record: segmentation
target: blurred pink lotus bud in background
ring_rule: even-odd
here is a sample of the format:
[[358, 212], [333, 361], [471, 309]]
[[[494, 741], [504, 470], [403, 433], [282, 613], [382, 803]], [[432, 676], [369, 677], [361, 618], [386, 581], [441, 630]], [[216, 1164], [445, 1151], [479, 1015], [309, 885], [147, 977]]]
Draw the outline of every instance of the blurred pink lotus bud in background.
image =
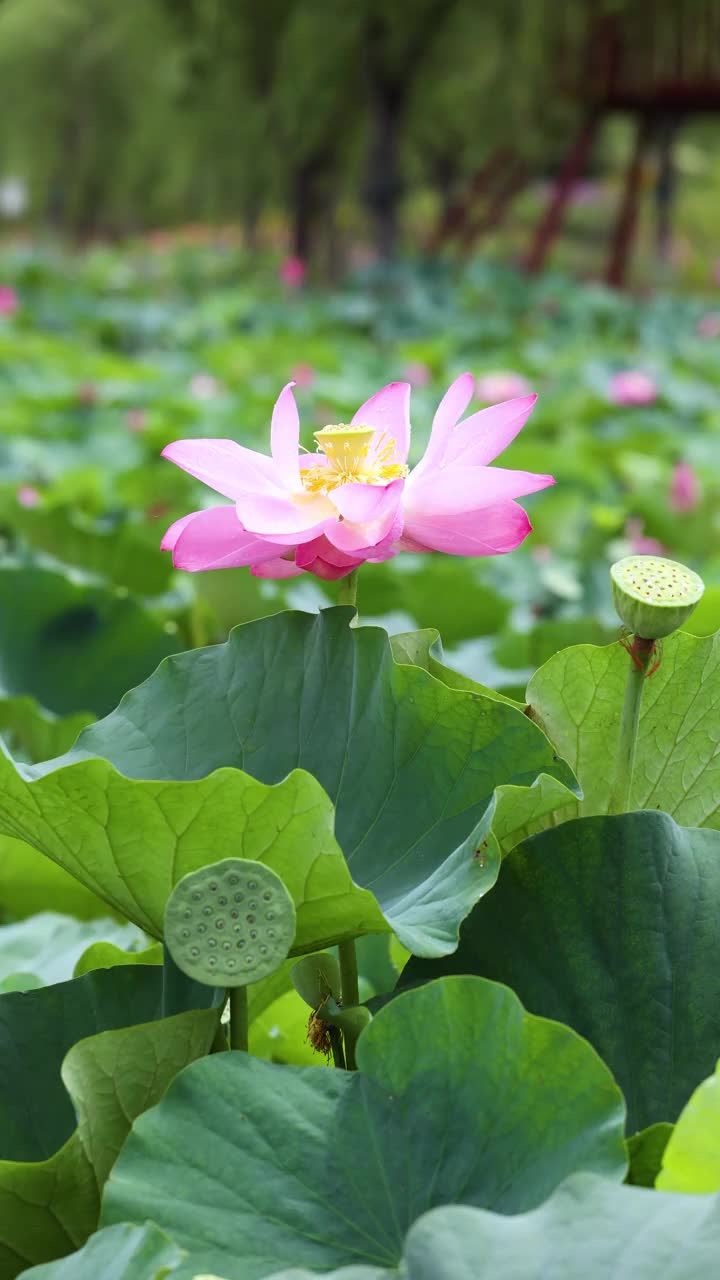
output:
[[427, 386], [431, 377], [431, 371], [428, 365], [420, 361], [408, 363], [405, 368], [404, 373], [405, 378], [412, 386], [421, 388]]
[[201, 372], [192, 376], [189, 386], [190, 392], [194, 399], [205, 401], [213, 399], [219, 394], [220, 387], [217, 379], [212, 375], [205, 372]]
[[618, 405], [627, 406], [638, 406], [649, 405], [657, 399], [658, 389], [654, 380], [647, 374], [639, 370], [631, 370], [618, 373], [611, 378], [609, 389], [609, 394], [611, 401]]
[[700, 504], [702, 493], [699, 478], [689, 463], [682, 461], [676, 464], [673, 471], [670, 488], [669, 501], [671, 509], [676, 512], [686, 512], [694, 510]]
[[99, 398], [98, 388], [92, 383], [88, 382], [79, 385], [76, 392], [77, 399], [80, 404], [86, 407], [90, 407], [96, 404]]
[[19, 488], [16, 495], [19, 505], [27, 509], [36, 507], [40, 501], [40, 494], [37, 489], [28, 485], [24, 485]]
[[504, 370], [493, 372], [479, 376], [476, 385], [476, 393], [479, 400], [486, 404], [496, 404], [507, 400], [529, 395], [532, 391], [530, 384], [523, 376], [514, 372]]
[[281, 264], [279, 270], [279, 276], [283, 284], [292, 289], [300, 289], [304, 283], [306, 276], [306, 265], [303, 259], [297, 255], [289, 255]]
[[0, 285], [0, 315], [11, 315], [17, 310], [19, 303], [18, 297], [14, 289], [7, 285]]
[[301, 388], [309, 388], [315, 382], [315, 370], [313, 366], [308, 363], [299, 363], [293, 370], [291, 376], [296, 385]]
[[720, 312], [710, 312], [705, 315], [698, 321], [697, 328], [697, 333], [701, 336], [707, 338], [715, 338], [720, 336]]
[[636, 516], [627, 520], [625, 528], [625, 536], [629, 543], [631, 554], [666, 556], [668, 552], [661, 542], [653, 537], [644, 534], [644, 521]]
[[146, 427], [146, 415], [144, 410], [135, 408], [128, 411], [126, 417], [127, 426], [130, 431], [136, 433], [140, 433], [144, 431]]

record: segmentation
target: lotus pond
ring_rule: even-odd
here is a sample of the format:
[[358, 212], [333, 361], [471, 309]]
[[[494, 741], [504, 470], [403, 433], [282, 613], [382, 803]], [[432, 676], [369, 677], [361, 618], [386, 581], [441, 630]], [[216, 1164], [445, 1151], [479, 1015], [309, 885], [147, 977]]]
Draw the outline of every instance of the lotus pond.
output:
[[[720, 1267], [720, 366], [720, 306], [709, 297], [630, 298], [549, 275], [532, 283], [477, 261], [459, 277], [436, 263], [323, 291], [300, 289], [223, 245], [146, 244], [67, 257], [36, 249], [6, 252], [0, 267], [0, 532], [0, 1280], [307, 1280], [319, 1274], [343, 1280], [652, 1280], [705, 1280]], [[293, 380], [303, 448], [327, 451], [298, 465], [290, 400], [273, 422], [273, 466], [304, 476], [300, 535], [266, 461], [259, 466], [274, 530], [244, 521], [274, 552], [211, 570], [226, 552], [177, 526], [171, 555], [159, 542], [177, 520], [219, 507], [211, 484], [249, 513], [257, 496], [233, 491], [237, 446], [269, 454], [272, 405]], [[527, 508], [533, 532], [514, 514], [511, 538], [499, 498], [481, 504], [497, 541], [469, 551], [457, 467]], [[324, 481], [337, 441], [322, 430], [359, 414], [361, 436], [350, 479]], [[396, 439], [396, 403], [371, 397], [391, 381], [411, 384], [409, 474]], [[521, 433], [494, 405], [539, 394]], [[205, 486], [197, 477], [213, 441], [229, 442]], [[486, 443], [500, 422], [511, 440], [495, 468]], [[406, 485], [402, 514], [374, 505]], [[344, 502], [340, 532], [326, 521], [329, 502]], [[311, 533], [324, 545], [304, 560]]]

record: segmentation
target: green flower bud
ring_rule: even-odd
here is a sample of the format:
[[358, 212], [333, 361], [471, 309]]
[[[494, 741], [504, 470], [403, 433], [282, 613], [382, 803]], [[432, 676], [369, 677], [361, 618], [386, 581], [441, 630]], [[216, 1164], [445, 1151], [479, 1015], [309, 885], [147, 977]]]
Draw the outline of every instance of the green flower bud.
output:
[[669, 635], [681, 627], [689, 618], [704, 592], [704, 583], [696, 573], [679, 563], [668, 559], [647, 555], [634, 555], [622, 559], [611, 567], [611, 577], [615, 607], [621, 619], [633, 634], [647, 640], [657, 640]]

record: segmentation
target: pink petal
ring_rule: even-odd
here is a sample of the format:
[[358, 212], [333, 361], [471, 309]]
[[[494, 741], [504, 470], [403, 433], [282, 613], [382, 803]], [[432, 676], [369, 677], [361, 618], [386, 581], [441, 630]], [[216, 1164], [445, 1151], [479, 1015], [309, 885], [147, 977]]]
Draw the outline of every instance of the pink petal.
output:
[[375, 428], [377, 436], [383, 434], [395, 441], [394, 460], [404, 463], [408, 455], [410, 443], [410, 384], [405, 382], [394, 382], [386, 386], [376, 393], [361, 406], [352, 418], [352, 424], [360, 424]]
[[355, 522], [366, 522], [380, 519], [396, 509], [405, 484], [404, 479], [398, 479], [384, 486], [350, 482], [343, 485], [333, 491], [328, 495], [344, 520]]
[[242, 525], [257, 535], [288, 545], [309, 540], [323, 530], [326, 523], [336, 517], [336, 511], [331, 502], [323, 495], [302, 494], [297, 501], [289, 495], [246, 493], [238, 496], [236, 506], [238, 517]]
[[300, 488], [299, 460], [299, 416], [292, 389], [295, 384], [291, 381], [283, 389], [274, 407], [271, 425], [271, 451], [276, 473], [284, 485], [292, 491]]
[[161, 541], [160, 549], [164, 551], [169, 551], [173, 550], [180, 535], [187, 525], [197, 517], [203, 514], [200, 510], [197, 512], [193, 512], [175, 521], [166, 531]]
[[[324, 531], [327, 539], [339, 550], [345, 553], [365, 553], [362, 558], [368, 558], [368, 553], [385, 540], [392, 529], [397, 525], [399, 534], [404, 521], [403, 511], [397, 499], [384, 510], [379, 518], [371, 521], [353, 522], [349, 520], [337, 520], [328, 523]], [[402, 486], [403, 481], [393, 482]]]
[[446, 465], [462, 460], [473, 465], [485, 465], [493, 460], [506, 449], [525, 424], [537, 400], [537, 394], [514, 399], [483, 409], [461, 422], [449, 436], [442, 461]]
[[247, 532], [239, 522], [234, 506], [221, 506], [195, 513], [190, 519], [186, 519], [184, 527], [176, 538], [173, 549], [173, 563], [177, 568], [192, 572], [196, 571], [249, 565], [282, 554], [282, 548]]
[[514, 502], [508, 501], [458, 515], [407, 515], [401, 546], [407, 550], [433, 550], [453, 555], [478, 556], [502, 554], [512, 551], [523, 541], [532, 528], [526, 512]]
[[464, 466], [460, 464], [439, 470], [430, 470], [417, 478], [414, 471], [407, 485], [404, 505], [408, 517], [413, 513], [429, 516], [468, 512], [535, 492], [556, 483], [552, 476], [488, 466]]
[[294, 562], [281, 558], [274, 558], [260, 563], [251, 565], [250, 570], [252, 575], [259, 578], [279, 580], [292, 578], [303, 574], [305, 570], [297, 566]]
[[173, 462], [184, 470], [226, 497], [235, 499], [248, 489], [262, 492], [279, 487], [280, 481], [273, 460], [267, 456], [246, 448], [229, 439], [189, 439], [173, 442], [163, 449], [162, 456]]
[[443, 456], [449, 435], [473, 398], [475, 385], [473, 375], [465, 372], [452, 383], [441, 400], [434, 417], [430, 441], [423, 457], [415, 472], [419, 471], [440, 462]]

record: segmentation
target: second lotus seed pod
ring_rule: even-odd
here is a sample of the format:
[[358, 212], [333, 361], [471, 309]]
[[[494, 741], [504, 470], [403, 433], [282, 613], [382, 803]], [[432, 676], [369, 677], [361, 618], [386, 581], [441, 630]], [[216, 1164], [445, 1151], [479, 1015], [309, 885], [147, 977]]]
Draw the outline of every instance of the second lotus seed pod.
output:
[[615, 607], [621, 619], [633, 634], [648, 640], [656, 640], [667, 636], [682, 626], [689, 618], [704, 592], [704, 583], [696, 573], [678, 562], [654, 556], [635, 555], [622, 559], [611, 567], [611, 578]]
[[264, 864], [237, 858], [229, 858], [190, 873], [181, 879], [170, 894], [165, 913], [165, 941], [175, 963], [189, 977], [211, 986], [237, 987], [256, 982], [274, 972], [287, 956], [295, 936], [295, 910], [293, 900], [280, 877]]

